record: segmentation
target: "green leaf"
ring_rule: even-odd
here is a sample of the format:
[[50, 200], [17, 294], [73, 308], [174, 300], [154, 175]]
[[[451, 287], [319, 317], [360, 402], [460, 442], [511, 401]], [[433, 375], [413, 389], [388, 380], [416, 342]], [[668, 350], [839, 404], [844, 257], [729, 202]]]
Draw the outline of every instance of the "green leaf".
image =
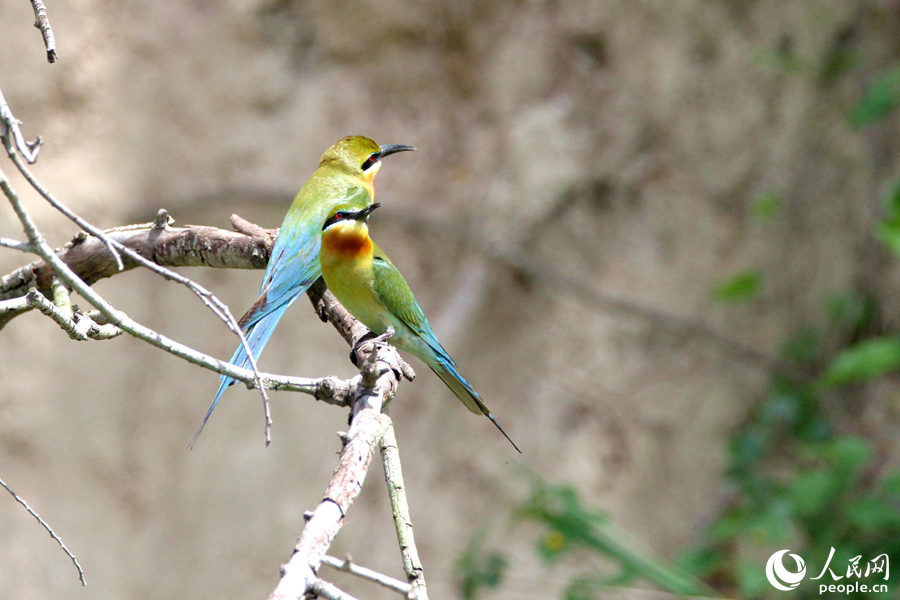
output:
[[896, 220], [900, 220], [900, 179], [898, 179], [888, 193], [885, 199], [886, 208], [888, 212], [888, 218]]
[[896, 472], [888, 476], [884, 479], [882, 483], [882, 487], [887, 493], [896, 495], [900, 495], [900, 472]]
[[867, 532], [886, 532], [890, 528], [896, 529], [900, 524], [900, 516], [895, 507], [888, 505], [876, 498], [863, 498], [847, 506], [846, 513], [851, 523]]
[[800, 364], [812, 364], [819, 358], [822, 350], [822, 342], [821, 335], [818, 331], [808, 328], [803, 328], [791, 337], [783, 346], [782, 353], [785, 357]]
[[765, 569], [761, 568], [759, 562], [744, 559], [739, 561], [737, 566], [738, 584], [740, 591], [740, 597], [748, 600], [762, 597], [772, 591], [772, 586], [768, 582], [765, 575]]
[[751, 205], [750, 214], [759, 221], [766, 221], [774, 217], [780, 212], [782, 203], [780, 198], [773, 193], [766, 193], [755, 199]]
[[876, 226], [876, 237], [894, 253], [900, 255], [900, 180], [897, 180], [885, 198], [885, 207], [886, 213], [885, 218]]
[[900, 225], [885, 221], [878, 224], [876, 228], [876, 238], [892, 252], [896, 255], [900, 255]]
[[790, 493], [794, 509], [799, 517], [810, 517], [822, 510], [834, 498], [839, 486], [835, 474], [830, 470], [825, 469], [799, 473], [792, 482]]
[[765, 457], [770, 439], [769, 433], [767, 429], [761, 426], [753, 426], [737, 435], [731, 442], [730, 447], [730, 451], [732, 458], [732, 462], [735, 468], [740, 470], [749, 468], [755, 465]]
[[461, 597], [465, 600], [476, 600], [479, 596], [479, 592], [482, 588], [489, 589], [495, 589], [501, 584], [507, 564], [506, 556], [496, 552], [487, 552], [484, 547], [488, 532], [485, 527], [480, 527], [473, 532], [468, 547], [456, 560], [456, 573], [459, 578], [459, 589]]
[[744, 270], [728, 278], [716, 286], [712, 292], [712, 299], [721, 303], [736, 303], [749, 300], [759, 295], [762, 289], [762, 273], [758, 270]]
[[836, 439], [829, 447], [827, 451], [827, 459], [834, 469], [844, 474], [854, 474], [860, 471], [871, 455], [871, 451], [870, 444], [864, 439], [852, 436], [843, 436]]
[[887, 72], [873, 82], [866, 91], [863, 96], [852, 108], [850, 112], [850, 123], [856, 127], [862, 127], [882, 120], [900, 105], [900, 67]]
[[890, 337], [870, 339], [846, 349], [837, 356], [820, 382], [826, 386], [833, 386], [873, 379], [887, 374], [900, 368], [900, 338]]
[[828, 299], [827, 306], [830, 319], [836, 328], [854, 335], [864, 332], [871, 324], [877, 311], [875, 304], [871, 296], [864, 294], [852, 292], [848, 292], [844, 294], [834, 296]]

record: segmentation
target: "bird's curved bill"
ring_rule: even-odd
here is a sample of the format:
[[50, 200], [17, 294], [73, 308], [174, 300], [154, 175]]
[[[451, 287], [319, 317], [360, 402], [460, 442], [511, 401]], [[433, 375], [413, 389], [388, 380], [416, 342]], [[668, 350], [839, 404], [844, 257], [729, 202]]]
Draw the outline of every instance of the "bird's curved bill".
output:
[[382, 204], [376, 202], [353, 214], [352, 219], [360, 221], [364, 221], [373, 211], [382, 206]]
[[415, 151], [416, 148], [408, 145], [398, 144], [388, 144], [381, 147], [377, 157], [381, 158], [396, 153], [406, 151]]

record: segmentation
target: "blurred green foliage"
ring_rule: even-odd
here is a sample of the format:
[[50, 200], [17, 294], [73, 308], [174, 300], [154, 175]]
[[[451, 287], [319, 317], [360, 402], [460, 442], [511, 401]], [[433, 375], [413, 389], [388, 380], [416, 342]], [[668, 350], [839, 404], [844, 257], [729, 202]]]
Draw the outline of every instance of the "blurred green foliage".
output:
[[762, 289], [762, 272], [755, 269], [751, 269], [739, 272], [727, 278], [715, 287], [711, 293], [712, 299], [720, 303], [729, 304], [737, 303], [747, 301], [758, 297]]
[[472, 534], [468, 548], [457, 558], [456, 568], [460, 597], [464, 600], [477, 600], [480, 590], [485, 589], [490, 590], [499, 587], [503, 580], [503, 576], [508, 563], [507, 558], [499, 552], [492, 552], [485, 550], [485, 541], [488, 531], [486, 527], [481, 527]]
[[[680, 595], [708, 595], [711, 591], [698, 579], [677, 565], [654, 555], [651, 551], [640, 547], [603, 512], [585, 505], [574, 488], [567, 486], [554, 486], [536, 475], [530, 474], [531, 492], [515, 511], [514, 516], [518, 522], [533, 522], [540, 526], [541, 532], [535, 547], [537, 554], [549, 564], [559, 563], [577, 552], [600, 555], [610, 560], [618, 572], [608, 573], [583, 573], [573, 577], [566, 587], [564, 595], [565, 600], [589, 600], [602, 594], [603, 590], [639, 579], [650, 581], [663, 590]], [[480, 597], [480, 591], [493, 589], [499, 586], [508, 560], [501, 554], [484, 550], [485, 528], [480, 528], [473, 534], [468, 548], [457, 560], [457, 571], [460, 597], [466, 600], [474, 600]]]
[[861, 99], [852, 108], [849, 115], [851, 124], [857, 127], [867, 126], [882, 120], [900, 105], [900, 67], [888, 71], [875, 80], [868, 88]]
[[[806, 560], [808, 570], [806, 580], [792, 593], [797, 599], [818, 597], [818, 582], [806, 581], [820, 573], [833, 547], [836, 551], [829, 567], [844, 577], [851, 557], [862, 556], [863, 563], [880, 555], [900, 556], [900, 472], [889, 470], [867, 440], [847, 431], [825, 408], [848, 392], [847, 384], [864, 385], [900, 367], [896, 339], [861, 339], [838, 354], [821, 376], [803, 381], [775, 375], [769, 393], [748, 423], [736, 433], [730, 447], [731, 463], [727, 476], [732, 496], [719, 517], [705, 529], [700, 543], [684, 556], [683, 565], [721, 591], [748, 599], [776, 596], [780, 594], [768, 584], [762, 566], [766, 557], [786, 546]], [[855, 593], [842, 595], [848, 598], [894, 597], [889, 594]], [[848, 578], [844, 582], [880, 583], [884, 580]], [[888, 583], [893, 587], [896, 577]]]
[[885, 217], [878, 225], [876, 231], [877, 238], [890, 250], [896, 255], [900, 257], [900, 180], [897, 180], [888, 194], [885, 203]]
[[543, 526], [544, 532], [537, 544], [537, 552], [547, 561], [559, 561], [573, 551], [581, 550], [600, 554], [612, 560], [621, 569], [619, 573], [611, 576], [583, 575], [574, 578], [567, 588], [565, 598], [569, 600], [590, 600], [600, 589], [613, 585], [620, 585], [638, 578], [649, 580], [662, 589], [680, 595], [702, 595], [707, 591], [700, 581], [679, 567], [653, 555], [649, 550], [640, 548], [602, 512], [585, 505], [574, 488], [567, 486], [554, 486], [534, 476], [530, 497], [522, 504], [517, 512], [519, 518], [536, 522]]
[[[855, 432], [851, 406], [875, 395], [877, 382], [900, 371], [900, 336], [886, 331], [878, 318], [878, 307], [870, 295], [849, 293], [827, 303], [828, 325], [821, 331], [801, 330], [784, 346], [784, 359], [796, 368], [792, 373], [774, 373], [767, 395], [742, 427], [736, 431], [730, 445], [730, 466], [726, 475], [729, 497], [719, 516], [706, 527], [698, 544], [684, 555], [682, 565], [722, 592], [747, 599], [779, 597], [780, 593], [769, 584], [762, 567], [768, 555], [786, 547], [806, 560], [807, 576], [792, 594], [797, 600], [819, 596], [819, 585], [836, 583], [827, 572], [818, 581], [809, 581], [821, 574], [831, 553], [830, 570], [845, 583], [888, 584], [888, 592], [844, 592], [841, 598], [896, 598], [896, 576], [885, 583], [882, 575], [865, 578], [847, 571], [852, 559], [864, 567], [877, 556], [900, 557], [900, 472], [862, 436]], [[900, 181], [888, 196], [885, 219], [877, 226], [876, 235], [893, 252], [900, 250]]]
[[773, 193], [766, 193], [756, 198], [751, 204], [750, 209], [750, 215], [757, 220], [763, 222], [771, 219], [775, 217], [780, 213], [782, 206], [782, 202], [780, 197]]
[[[723, 594], [748, 600], [790, 596], [797, 600], [820, 597], [819, 584], [842, 583], [888, 584], [887, 592], [851, 591], [838, 594], [849, 599], [899, 598], [897, 574], [885, 581], [884, 572], [867, 574], [866, 566], [881, 557], [900, 559], [900, 471], [889, 463], [890, 457], [853, 429], [835, 405], [849, 406], [872, 393], [879, 379], [900, 373], [900, 332], [885, 332], [874, 326], [879, 309], [867, 293], [846, 293], [827, 302], [828, 325], [822, 330], [808, 328], [797, 331], [783, 346], [783, 360], [793, 368], [773, 373], [767, 394], [729, 442], [730, 465], [725, 475], [727, 496], [719, 513], [699, 534], [697, 543], [682, 555], [678, 567], [635, 545], [603, 512], [586, 506], [573, 487], [552, 485], [532, 475], [532, 492], [515, 513], [519, 518], [539, 523], [544, 528], [535, 550], [547, 562], [561, 561], [576, 551], [593, 553], [611, 560], [619, 569], [618, 575], [582, 574], [571, 579], [563, 597], [567, 600], [589, 600], [600, 597], [604, 590], [642, 577], [669, 592], [686, 596]], [[502, 554], [484, 552], [479, 532], [458, 562], [463, 599], [475, 600], [478, 590], [499, 587], [507, 561]], [[900, 66], [875, 79], [849, 113], [850, 122], [859, 128], [883, 120], [900, 106]], [[758, 54], [756, 62], [801, 74], [816, 74], [825, 86], [855, 62], [855, 57], [840, 47], [819, 66], [795, 56], [788, 42], [777, 50]], [[784, 547], [805, 559], [806, 576], [794, 591], [777, 591], [766, 579], [765, 566], [768, 557]], [[711, 290], [711, 299], [724, 305], [757, 299], [763, 288], [764, 271], [750, 268], [726, 278]], [[900, 178], [886, 196], [884, 218], [876, 225], [875, 237], [894, 254], [900, 257]], [[782, 209], [782, 198], [769, 192], [751, 202], [749, 215], [762, 223], [778, 216]]]

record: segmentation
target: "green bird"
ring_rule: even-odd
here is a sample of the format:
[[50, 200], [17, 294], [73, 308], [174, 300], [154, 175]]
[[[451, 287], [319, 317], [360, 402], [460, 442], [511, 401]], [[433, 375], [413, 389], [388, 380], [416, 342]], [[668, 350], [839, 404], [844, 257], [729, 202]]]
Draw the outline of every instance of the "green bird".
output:
[[[361, 136], [349, 136], [338, 141], [322, 155], [318, 168], [299, 191], [283, 221], [274, 245], [261, 286], [259, 298], [239, 321], [255, 360], [259, 357], [285, 311], [321, 276], [319, 257], [322, 235], [321, 223], [336, 211], [350, 211], [363, 209], [372, 203], [375, 195], [374, 178], [380, 168], [382, 158], [398, 152], [416, 150], [412, 146], [397, 144], [379, 146], [371, 139]], [[223, 393], [235, 380], [222, 374], [215, 398], [191, 443], [191, 448], [199, 436]], [[229, 362], [239, 367], [250, 368], [250, 360], [241, 344]]]
[[322, 226], [322, 244], [319, 256], [323, 278], [328, 288], [348, 311], [381, 339], [390, 339], [392, 344], [422, 360], [473, 413], [487, 416], [520, 454], [521, 452], [501, 427], [479, 395], [458, 371], [458, 367], [437, 339], [428, 321], [403, 277], [387, 256], [369, 237], [367, 223], [369, 214], [382, 205], [375, 203], [360, 209], [334, 208]]

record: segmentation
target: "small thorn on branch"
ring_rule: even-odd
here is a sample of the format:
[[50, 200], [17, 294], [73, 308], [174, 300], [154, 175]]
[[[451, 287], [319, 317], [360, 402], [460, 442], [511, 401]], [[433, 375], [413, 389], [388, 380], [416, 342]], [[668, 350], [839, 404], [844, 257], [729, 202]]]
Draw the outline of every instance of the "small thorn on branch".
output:
[[154, 221], [152, 228], [156, 230], [165, 230], [169, 226], [173, 225], [175, 221], [174, 217], [169, 214], [165, 208], [160, 208], [158, 212]]
[[374, 388], [379, 378], [387, 370], [378, 368], [378, 348], [374, 344], [371, 352], [368, 356], [361, 370], [362, 376], [361, 386], [365, 389], [370, 390]]

